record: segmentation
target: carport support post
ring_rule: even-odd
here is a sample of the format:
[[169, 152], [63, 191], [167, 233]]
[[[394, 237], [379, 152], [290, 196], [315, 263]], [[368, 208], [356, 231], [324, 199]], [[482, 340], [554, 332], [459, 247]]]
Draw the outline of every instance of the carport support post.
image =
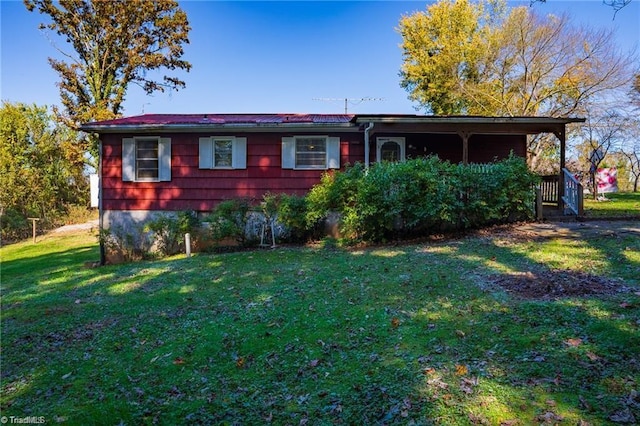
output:
[[565, 125], [563, 124], [561, 129], [554, 133], [556, 137], [560, 140], [560, 167], [558, 185], [558, 206], [559, 210], [564, 211], [564, 199], [563, 201], [565, 186], [565, 182], [564, 169], [566, 166], [566, 144]]
[[467, 165], [468, 163], [468, 141], [471, 135], [471, 133], [466, 131], [459, 131], [458, 134], [462, 139], [462, 146], [463, 150], [462, 155], [462, 164]]

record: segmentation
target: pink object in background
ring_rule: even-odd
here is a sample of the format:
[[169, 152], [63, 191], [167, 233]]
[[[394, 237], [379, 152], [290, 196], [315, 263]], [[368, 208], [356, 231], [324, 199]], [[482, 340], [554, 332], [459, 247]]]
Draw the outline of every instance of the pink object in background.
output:
[[596, 180], [598, 189], [598, 193], [605, 193], [618, 192], [617, 177], [617, 170], [614, 166], [614, 168], [599, 168], [596, 173]]

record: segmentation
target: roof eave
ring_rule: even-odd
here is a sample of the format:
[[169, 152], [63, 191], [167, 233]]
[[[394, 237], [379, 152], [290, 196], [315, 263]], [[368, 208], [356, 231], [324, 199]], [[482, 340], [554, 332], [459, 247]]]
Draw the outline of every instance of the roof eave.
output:
[[358, 115], [355, 120], [358, 124], [371, 123], [369, 122], [378, 123], [413, 124], [430, 123], [432, 124], [458, 122], [468, 124], [486, 124], [497, 123], [506, 124], [511, 123], [534, 124], [564, 124], [585, 122], [586, 118], [572, 117], [555, 118], [551, 117], [492, 117], [470, 116], [404, 116], [400, 115], [396, 116], [380, 115]]
[[348, 130], [358, 131], [358, 126], [352, 122], [334, 123], [289, 123], [272, 123], [258, 124], [236, 123], [212, 123], [186, 124], [142, 124], [120, 125], [91, 125], [91, 123], [80, 126], [80, 130], [89, 133], [97, 133], [102, 134], [111, 133], [134, 132], [148, 133], [159, 132], [167, 132], [171, 133], [188, 132], [229, 131], [255, 132], [286, 131], [298, 130], [307, 131], [337, 130], [350, 131]]

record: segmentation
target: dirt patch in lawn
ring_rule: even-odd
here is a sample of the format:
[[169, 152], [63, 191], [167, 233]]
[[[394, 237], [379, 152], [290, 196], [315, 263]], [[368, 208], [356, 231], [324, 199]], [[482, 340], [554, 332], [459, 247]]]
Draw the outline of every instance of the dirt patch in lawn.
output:
[[497, 239], [505, 239], [512, 242], [538, 241], [561, 238], [569, 238], [576, 239], [592, 237], [617, 238], [626, 235], [634, 235], [640, 237], [640, 221], [632, 220], [616, 220], [618, 221], [556, 222], [540, 222], [522, 223], [499, 225], [475, 231], [475, 235], [488, 238]]
[[[583, 297], [598, 295], [610, 295], [632, 291], [621, 279], [613, 278], [572, 270], [537, 268], [539, 270], [488, 276], [489, 286], [496, 286], [515, 297], [531, 300], [553, 300], [562, 298]], [[629, 220], [625, 221], [554, 222], [530, 223], [503, 225], [476, 231], [476, 235], [506, 245], [525, 242], [542, 242], [553, 239], [579, 240], [584, 239], [620, 239], [626, 236], [640, 236], [640, 221]]]
[[563, 298], [578, 297], [596, 295], [610, 295], [629, 292], [630, 288], [624, 285], [620, 280], [569, 270], [547, 270], [535, 273], [531, 272], [494, 275], [489, 277], [490, 282], [512, 295], [523, 299], [552, 300]]

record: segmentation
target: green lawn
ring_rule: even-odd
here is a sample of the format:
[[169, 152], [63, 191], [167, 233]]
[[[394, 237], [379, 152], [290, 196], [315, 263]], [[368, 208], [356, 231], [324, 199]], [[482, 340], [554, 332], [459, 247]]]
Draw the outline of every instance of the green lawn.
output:
[[[334, 249], [332, 244], [168, 259], [97, 268], [84, 266], [99, 257], [95, 238], [88, 234], [48, 237], [36, 244], [27, 242], [0, 248], [2, 292], [2, 416], [43, 416], [47, 423], [88, 424], [380, 424], [599, 425], [640, 418], [640, 238], [631, 231], [589, 232], [588, 227], [550, 237], [487, 231], [461, 239], [351, 250]], [[622, 291], [612, 295], [591, 295], [553, 300], [527, 300], [502, 290], [496, 283], [519, 276], [549, 277], [561, 270], [585, 280], [605, 279]]]
[[614, 193], [604, 194], [605, 200], [601, 201], [594, 200], [591, 196], [585, 195], [584, 204], [585, 216], [594, 218], [603, 217], [640, 217], [640, 192], [628, 192], [624, 193]]

